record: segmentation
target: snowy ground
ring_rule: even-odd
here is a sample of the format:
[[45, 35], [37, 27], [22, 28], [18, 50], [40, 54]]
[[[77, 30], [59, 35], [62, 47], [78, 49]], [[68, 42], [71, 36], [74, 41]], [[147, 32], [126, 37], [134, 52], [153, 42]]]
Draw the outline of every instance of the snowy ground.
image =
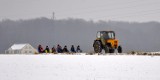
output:
[[95, 55], [0, 55], [0, 80], [160, 80], [160, 56], [146, 56], [126, 55], [104, 55], [106, 56], [100, 55], [101, 56]]

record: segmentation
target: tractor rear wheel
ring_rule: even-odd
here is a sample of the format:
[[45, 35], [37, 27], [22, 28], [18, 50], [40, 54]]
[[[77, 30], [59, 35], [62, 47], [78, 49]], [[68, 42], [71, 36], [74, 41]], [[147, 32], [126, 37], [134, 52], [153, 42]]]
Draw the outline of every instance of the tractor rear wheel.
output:
[[95, 41], [94, 44], [94, 49], [95, 53], [101, 53], [102, 50], [100, 41]]
[[118, 53], [122, 53], [122, 47], [120, 46], [118, 46], [117, 51], [118, 49]]

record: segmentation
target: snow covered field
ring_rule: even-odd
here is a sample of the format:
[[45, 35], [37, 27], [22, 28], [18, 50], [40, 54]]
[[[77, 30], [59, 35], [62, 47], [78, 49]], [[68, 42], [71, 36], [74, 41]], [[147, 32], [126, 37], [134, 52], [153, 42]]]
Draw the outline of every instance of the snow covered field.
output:
[[123, 55], [104, 55], [106, 56], [99, 55], [101, 56], [95, 55], [0, 55], [0, 80], [160, 80], [160, 56], [143, 56]]

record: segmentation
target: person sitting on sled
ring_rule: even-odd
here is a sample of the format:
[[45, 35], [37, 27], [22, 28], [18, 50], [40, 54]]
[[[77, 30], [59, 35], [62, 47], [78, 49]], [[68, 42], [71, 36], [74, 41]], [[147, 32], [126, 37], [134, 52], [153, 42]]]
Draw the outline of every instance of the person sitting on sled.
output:
[[56, 50], [54, 46], [52, 48], [52, 53], [54, 53], [55, 55], [56, 51]]
[[72, 45], [70, 50], [72, 53], [76, 53], [74, 46], [75, 45]]
[[63, 53], [62, 47], [58, 44], [57, 47], [57, 52], [59, 53]]
[[48, 46], [46, 46], [45, 52], [48, 53], [50, 53], [50, 50]]
[[82, 50], [80, 48], [80, 46], [78, 45], [76, 51], [76, 52], [80, 52], [81, 54]]
[[63, 49], [64, 54], [65, 53], [69, 53], [69, 52], [66, 45], [65, 45]]
[[44, 53], [43, 47], [40, 45], [38, 47], [38, 52], [40, 53]]

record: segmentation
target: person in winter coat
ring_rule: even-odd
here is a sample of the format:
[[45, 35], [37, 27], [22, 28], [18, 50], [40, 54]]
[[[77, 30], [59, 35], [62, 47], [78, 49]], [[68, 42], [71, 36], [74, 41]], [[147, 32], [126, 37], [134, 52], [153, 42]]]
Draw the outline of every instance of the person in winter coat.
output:
[[38, 52], [40, 53], [44, 53], [43, 47], [40, 45], [38, 47]]
[[76, 52], [80, 52], [81, 54], [82, 50], [80, 48], [80, 46], [78, 45], [76, 51]]
[[50, 50], [48, 46], [46, 46], [45, 52], [48, 53], [50, 53]]
[[68, 53], [69, 52], [66, 45], [65, 45], [63, 49], [64, 54], [65, 53]]
[[55, 55], [56, 51], [56, 50], [53, 46], [52, 49], [52, 53], [54, 53]]
[[57, 52], [59, 53], [63, 53], [62, 47], [58, 44], [57, 47]]
[[70, 50], [72, 53], [76, 53], [74, 46], [75, 45], [72, 45]]

